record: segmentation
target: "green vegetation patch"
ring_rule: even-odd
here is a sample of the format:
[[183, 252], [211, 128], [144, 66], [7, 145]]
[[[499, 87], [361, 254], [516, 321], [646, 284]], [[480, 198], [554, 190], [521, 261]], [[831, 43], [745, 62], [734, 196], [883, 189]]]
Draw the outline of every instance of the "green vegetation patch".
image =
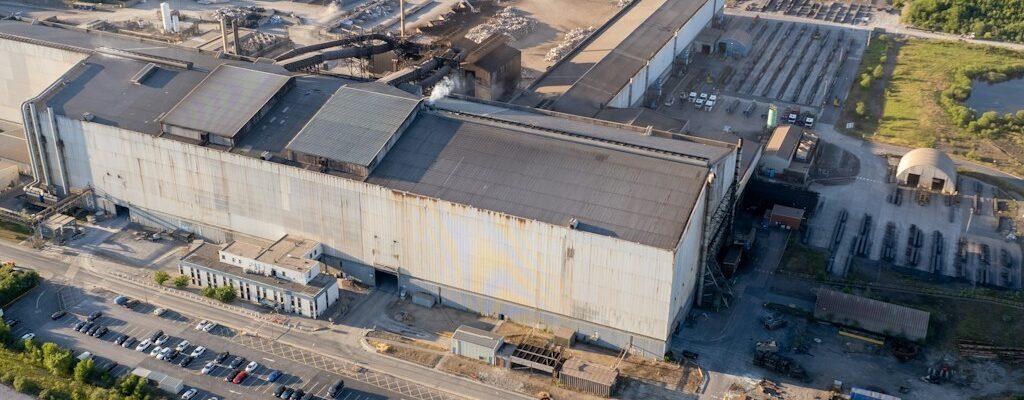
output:
[[902, 17], [906, 23], [920, 28], [957, 34], [974, 35], [978, 38], [1018, 42], [1024, 42], [1024, 2], [1017, 0], [908, 0]]
[[32, 234], [32, 230], [27, 226], [4, 221], [0, 221], [0, 239], [16, 242], [20, 242], [25, 240]]
[[968, 129], [969, 122], [962, 119], [955, 122], [947, 109], [954, 104], [947, 103], [943, 106], [943, 97], [966, 98], [961, 91], [966, 78], [968, 95], [970, 88], [971, 74], [992, 71], [1008, 70], [1024, 64], [1024, 54], [1003, 49], [950, 42], [910, 39], [901, 46], [890, 83], [883, 97], [884, 107], [875, 138], [880, 140], [911, 147], [934, 147], [940, 141], [950, 142], [977, 138], [979, 134]]
[[5, 306], [38, 284], [39, 278], [38, 273], [32, 270], [27, 270], [15, 269], [13, 264], [0, 266], [0, 305]]
[[824, 280], [828, 278], [827, 269], [827, 255], [825, 251], [812, 248], [801, 243], [794, 237], [791, 236], [779, 267], [784, 272], [798, 274], [816, 278], [820, 280]]

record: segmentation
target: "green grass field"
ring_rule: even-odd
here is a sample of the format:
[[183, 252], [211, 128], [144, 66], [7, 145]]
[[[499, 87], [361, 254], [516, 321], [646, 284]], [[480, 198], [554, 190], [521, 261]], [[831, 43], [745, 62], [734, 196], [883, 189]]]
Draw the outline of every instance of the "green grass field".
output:
[[993, 68], [1021, 63], [1024, 58], [1024, 54], [996, 48], [971, 45], [961, 43], [913, 39], [909, 39], [900, 47], [890, 83], [883, 96], [883, 112], [873, 139], [911, 147], [933, 147], [941, 142], [951, 145], [965, 135], [951, 120], [939, 103], [940, 92], [948, 87], [959, 68], [980, 65]]

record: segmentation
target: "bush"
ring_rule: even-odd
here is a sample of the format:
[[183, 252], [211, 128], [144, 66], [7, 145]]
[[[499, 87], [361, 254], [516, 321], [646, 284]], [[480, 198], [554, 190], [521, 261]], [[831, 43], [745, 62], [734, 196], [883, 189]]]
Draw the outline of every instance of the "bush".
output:
[[84, 383], [88, 381], [94, 367], [94, 363], [92, 359], [88, 359], [79, 362], [74, 368], [74, 378], [76, 382]]
[[861, 101], [856, 103], [855, 111], [857, 115], [861, 116], [865, 116], [867, 112], [867, 110], [866, 106], [864, 102]]
[[36, 394], [39, 389], [38, 384], [33, 380], [29, 378], [19, 376], [13, 380], [13, 386], [16, 391], [27, 394]]
[[173, 283], [174, 286], [179, 289], [183, 289], [183, 288], [187, 287], [190, 282], [190, 278], [188, 276], [184, 275], [179, 275], [174, 278]]
[[64, 349], [53, 343], [48, 342], [43, 344], [41, 348], [42, 352], [44, 367], [54, 375], [63, 376], [67, 376], [71, 371], [74, 364], [74, 358], [71, 351]]
[[153, 275], [153, 279], [157, 284], [163, 286], [166, 281], [170, 279], [170, 278], [169, 274], [163, 271], [156, 271]]
[[0, 344], [4, 345], [5, 347], [9, 347], [13, 340], [13, 336], [10, 328], [7, 324], [0, 320]]
[[881, 79], [884, 73], [882, 65], [878, 65], [873, 68], [871, 76], [875, 79]]
[[222, 286], [217, 288], [216, 289], [215, 298], [222, 302], [227, 303], [231, 302], [238, 296], [234, 288], [230, 286]]
[[216, 296], [216, 289], [208, 286], [201, 289], [201, 294], [206, 297], [213, 298]]
[[0, 375], [0, 382], [1, 382], [8, 385], [12, 384], [15, 378], [15, 374], [12, 372], [8, 371], [1, 374]]
[[15, 299], [34, 287], [38, 282], [39, 278], [38, 273], [32, 270], [16, 270], [13, 265], [8, 264], [0, 267], [0, 306], [5, 306]]
[[873, 82], [873, 79], [871, 75], [865, 73], [861, 77], [860, 83], [861, 88], [865, 89], [869, 89]]

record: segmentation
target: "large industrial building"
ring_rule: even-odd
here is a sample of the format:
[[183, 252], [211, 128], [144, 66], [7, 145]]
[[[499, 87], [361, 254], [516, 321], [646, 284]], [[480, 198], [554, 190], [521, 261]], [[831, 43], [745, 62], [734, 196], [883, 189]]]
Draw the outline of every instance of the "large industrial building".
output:
[[694, 51], [695, 38], [722, 12], [725, 2], [720, 0], [638, 0], [631, 3], [583, 43], [571, 54], [551, 67], [529, 87], [532, 92], [517, 99], [517, 104], [536, 106], [594, 118], [604, 107], [619, 108], [633, 107], [642, 102], [651, 87], [657, 87], [676, 62], [685, 62]]
[[24, 123], [35, 180], [32, 187], [58, 197], [85, 192], [91, 205], [151, 226], [190, 231], [210, 242], [229, 243], [241, 236], [275, 240], [290, 234], [323, 245], [321, 260], [370, 285], [395, 284], [410, 292], [427, 293], [445, 304], [537, 326], [572, 329], [583, 340], [661, 357], [694, 301], [706, 271], [709, 242], [714, 242], [734, 204], [740, 165], [739, 144], [674, 134], [554, 112], [476, 100], [448, 98], [431, 102], [381, 83], [290, 72], [271, 64], [225, 58], [221, 55], [37, 22], [5, 20], [0, 21], [0, 83], [5, 83], [0, 117]]

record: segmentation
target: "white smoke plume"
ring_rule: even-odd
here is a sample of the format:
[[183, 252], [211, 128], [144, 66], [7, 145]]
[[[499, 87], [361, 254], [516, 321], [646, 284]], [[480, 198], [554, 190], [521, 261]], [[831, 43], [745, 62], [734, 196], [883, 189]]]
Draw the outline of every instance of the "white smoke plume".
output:
[[436, 101], [444, 98], [451, 94], [457, 87], [457, 82], [446, 75], [442, 80], [436, 83], [432, 89], [428, 100], [428, 104], [433, 105]]

